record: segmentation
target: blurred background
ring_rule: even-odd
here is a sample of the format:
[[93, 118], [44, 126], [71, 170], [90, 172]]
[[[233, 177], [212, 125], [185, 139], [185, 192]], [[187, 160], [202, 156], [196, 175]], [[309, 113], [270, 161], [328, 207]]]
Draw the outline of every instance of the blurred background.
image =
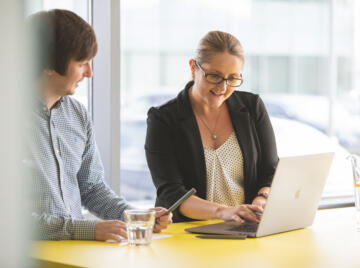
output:
[[14, 1], [0, 1], [0, 99], [0, 187], [0, 209], [1, 213], [0, 222], [0, 267], [27, 267], [25, 264], [25, 257], [28, 250], [28, 240], [31, 227], [25, 214], [26, 198], [24, 198], [27, 180], [25, 176], [21, 172], [21, 162], [23, 154], [23, 148], [22, 137], [24, 122], [25, 101], [28, 96], [29, 88], [24, 87], [29, 81], [29, 69], [34, 66], [27, 65], [31, 62], [25, 30], [23, 26], [24, 16], [24, 6], [22, 1], [12, 0]]
[[[119, 38], [120, 69], [111, 74], [119, 77], [119, 87], [110, 90], [120, 90], [120, 106], [117, 110], [120, 120], [111, 121], [109, 125], [120, 127], [120, 157], [115, 161], [120, 167], [120, 183], [113, 184], [114, 178], [106, 179], [114, 189], [136, 204], [153, 204], [156, 194], [146, 162], [144, 151], [147, 112], [150, 107], [159, 105], [176, 96], [190, 78], [188, 62], [193, 55], [199, 41], [208, 31], [219, 30], [231, 33], [239, 39], [245, 51], [244, 83], [239, 90], [261, 94], [270, 115], [276, 135], [279, 157], [285, 156], [335, 151], [336, 155], [323, 196], [323, 203], [351, 202], [353, 198], [351, 170], [346, 158], [351, 153], [360, 153], [360, 27], [359, 19], [360, 11], [359, 0], [220, 0], [121, 0], [120, 5], [120, 30], [110, 32], [111, 38]], [[72, 10], [92, 24], [105, 19], [94, 15], [94, 1], [84, 0], [40, 1], [26, 1], [26, 15], [43, 9], [62, 8]], [[87, 106], [94, 118], [103, 112], [94, 108], [94, 92], [101, 92], [102, 88], [93, 87], [92, 81], [83, 81], [75, 97]], [[107, 162], [107, 149], [100, 144], [108, 138], [97, 135], [105, 166]], [[95, 58], [94, 73], [95, 79], [104, 73], [102, 66], [96, 66], [96, 58], [103, 57], [99, 55]]]
[[172, 1], [160, 0], [121, 1], [121, 4], [121, 122], [121, 166], [122, 194], [131, 200], [140, 199], [153, 199], [155, 195], [145, 158], [143, 146], [146, 130], [146, 114], [149, 107], [159, 105], [176, 96], [190, 78], [188, 63], [194, 52], [201, 37], [211, 30], [222, 30], [233, 34], [239, 39], [245, 50], [244, 84], [238, 89], [259, 94], [263, 99], [271, 117], [277, 140], [279, 156], [284, 156], [324, 152], [333, 150], [337, 153], [323, 197], [323, 201], [330, 199], [334, 202], [340, 199], [344, 201], [353, 195], [352, 183], [350, 170], [345, 158], [349, 153], [360, 153], [360, 113], [359, 32], [359, 1], [343, 0], [252, 0], [234, 1], [176, 0]]

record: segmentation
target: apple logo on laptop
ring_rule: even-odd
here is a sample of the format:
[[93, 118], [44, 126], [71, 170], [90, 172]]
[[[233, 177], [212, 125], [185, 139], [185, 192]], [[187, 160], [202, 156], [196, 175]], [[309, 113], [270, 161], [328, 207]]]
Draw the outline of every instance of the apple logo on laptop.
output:
[[295, 199], [298, 199], [300, 196], [301, 189], [298, 189], [295, 193]]

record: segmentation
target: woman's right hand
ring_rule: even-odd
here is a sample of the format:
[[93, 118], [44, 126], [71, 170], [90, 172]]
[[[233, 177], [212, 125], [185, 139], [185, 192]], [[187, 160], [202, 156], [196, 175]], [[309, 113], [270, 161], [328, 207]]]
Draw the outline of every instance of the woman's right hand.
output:
[[263, 212], [263, 208], [259, 206], [246, 204], [242, 204], [244, 205], [240, 205], [233, 207], [219, 207], [216, 212], [216, 217], [225, 221], [235, 221], [240, 223], [244, 223], [246, 219], [247, 220], [258, 223], [260, 222], [261, 216], [260, 216], [254, 213], [257, 212], [261, 214]]

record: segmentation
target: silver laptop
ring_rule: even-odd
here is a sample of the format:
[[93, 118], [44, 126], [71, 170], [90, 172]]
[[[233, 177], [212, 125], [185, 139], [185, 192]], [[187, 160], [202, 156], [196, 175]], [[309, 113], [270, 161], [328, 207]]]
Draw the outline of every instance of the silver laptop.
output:
[[285, 157], [280, 159], [274, 176], [269, 195], [260, 223], [245, 222], [243, 225], [235, 222], [224, 222], [216, 224], [206, 225], [184, 229], [188, 232], [202, 234], [214, 234], [245, 235], [248, 237], [260, 237], [272, 234], [303, 228], [310, 226], [313, 222], [327, 177], [333, 160], [334, 153], [326, 153], [322, 154], [289, 157]]

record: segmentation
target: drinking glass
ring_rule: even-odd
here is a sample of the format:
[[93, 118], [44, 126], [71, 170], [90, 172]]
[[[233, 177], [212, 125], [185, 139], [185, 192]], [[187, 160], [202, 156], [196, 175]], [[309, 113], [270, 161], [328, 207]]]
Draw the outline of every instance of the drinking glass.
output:
[[356, 218], [356, 227], [357, 231], [360, 231], [360, 157], [356, 155], [352, 155], [349, 157], [352, 165], [353, 174], [354, 184], [354, 189], [355, 193], [354, 198], [355, 198]]
[[131, 246], [145, 245], [149, 245], [151, 242], [153, 229], [155, 221], [155, 211], [149, 210], [125, 210], [125, 220], [127, 228], [128, 242]]

